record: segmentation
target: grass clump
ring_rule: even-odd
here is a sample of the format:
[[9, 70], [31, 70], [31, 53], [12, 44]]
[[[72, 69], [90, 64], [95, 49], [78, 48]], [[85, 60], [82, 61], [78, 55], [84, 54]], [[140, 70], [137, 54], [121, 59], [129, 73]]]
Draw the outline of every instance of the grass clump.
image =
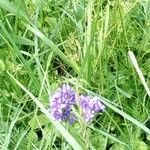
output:
[[[53, 149], [85, 149], [114, 150], [119, 149], [124, 150], [129, 149], [148, 150], [150, 146], [149, 133], [150, 135], [149, 114], [150, 109], [149, 85], [150, 73], [149, 24], [149, 8], [150, 2], [145, 0], [141, 1], [107, 0], [96, 1], [92, 0], [87, 1], [75, 0], [68, 1], [62, 0], [57, 1], [53, 0], [23, 1], [10, 0], [0, 1], [0, 75], [0, 148], [5, 150], [8, 149], [26, 149], [42, 149], [46, 150]], [[60, 122], [54, 121], [49, 112], [50, 97], [54, 94], [55, 90], [65, 83], [71, 85], [77, 93], [85, 95], [98, 96], [106, 108], [103, 114], [97, 113], [91, 122], [85, 123], [82, 119], [79, 105], [74, 106], [72, 111], [76, 113], [77, 122], [72, 125], [65, 122]], [[130, 56], [132, 52], [137, 61], [138, 69], [133, 62], [133, 57]], [[141, 70], [141, 76], [137, 70]]]

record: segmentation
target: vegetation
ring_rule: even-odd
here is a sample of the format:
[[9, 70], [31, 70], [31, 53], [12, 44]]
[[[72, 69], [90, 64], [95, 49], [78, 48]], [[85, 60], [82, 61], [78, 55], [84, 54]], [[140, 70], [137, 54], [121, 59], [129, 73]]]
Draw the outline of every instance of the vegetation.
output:
[[[5, 150], [49, 150], [53, 149], [60, 150], [68, 150], [72, 149], [79, 150], [84, 150], [88, 149], [95, 150], [146, 150], [150, 149], [150, 122], [149, 118], [150, 106], [150, 96], [148, 86], [150, 84], [150, 0], [144, 0], [64, 0], [0, 0], [0, 101], [0, 149]], [[64, 121], [60, 122], [53, 120], [49, 112], [49, 106], [52, 96], [56, 89], [65, 83], [69, 84], [77, 93], [100, 97], [101, 101], [106, 107], [104, 113], [99, 113], [89, 122], [80, 121], [81, 116], [78, 112], [79, 108], [77, 105], [72, 109], [76, 112], [77, 122], [71, 125]], [[131, 56], [135, 56], [139, 67], [133, 63], [134, 58]]]

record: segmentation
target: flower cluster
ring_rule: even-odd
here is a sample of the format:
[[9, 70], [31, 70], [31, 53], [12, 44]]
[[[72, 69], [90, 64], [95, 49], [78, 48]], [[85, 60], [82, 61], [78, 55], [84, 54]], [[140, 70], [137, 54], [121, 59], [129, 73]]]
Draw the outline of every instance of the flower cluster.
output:
[[59, 121], [65, 120], [69, 118], [70, 118], [71, 121], [73, 119], [69, 117], [74, 115], [71, 114], [71, 106], [75, 104], [76, 102], [76, 95], [74, 91], [68, 84], [64, 84], [63, 86], [56, 91], [52, 97], [52, 100], [50, 104], [50, 111], [53, 118]]
[[96, 97], [86, 96], [81, 95], [80, 98], [80, 105], [82, 109], [83, 115], [84, 120], [87, 122], [91, 120], [95, 115], [95, 114], [99, 112], [103, 112], [105, 110], [105, 106], [101, 103], [99, 98], [95, 96]]
[[78, 99], [80, 107], [82, 111], [83, 119], [87, 122], [91, 120], [98, 112], [102, 112], [105, 110], [105, 106], [101, 103], [99, 97], [86, 96], [82, 95], [81, 95], [77, 97], [77, 95], [73, 89], [67, 84], [63, 84], [62, 87], [57, 90], [52, 96], [52, 100], [50, 104], [50, 112], [52, 116], [55, 120], [61, 121], [65, 120], [69, 120], [70, 124], [71, 124], [75, 121], [76, 117], [75, 114], [72, 113], [72, 106], [75, 105], [76, 105]]

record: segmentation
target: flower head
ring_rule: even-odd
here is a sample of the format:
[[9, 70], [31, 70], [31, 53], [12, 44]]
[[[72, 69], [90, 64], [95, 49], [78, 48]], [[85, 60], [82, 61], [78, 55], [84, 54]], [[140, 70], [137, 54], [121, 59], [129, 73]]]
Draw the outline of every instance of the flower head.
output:
[[83, 117], [86, 122], [90, 121], [96, 114], [96, 113], [101, 112], [103, 112], [105, 110], [105, 106], [101, 103], [99, 97], [85, 96], [81, 95], [80, 98], [80, 105], [83, 111]]
[[72, 106], [76, 104], [78, 99], [79, 101], [80, 108], [81, 108], [83, 113], [81, 114], [84, 116], [82, 116], [86, 123], [93, 119], [96, 114], [105, 110], [105, 107], [100, 100], [100, 98], [96, 96], [94, 97], [86, 95], [80, 95], [77, 99], [77, 95], [73, 89], [67, 84], [63, 84], [60, 89], [59, 87], [53, 95], [52, 94], [52, 99], [50, 103], [50, 112], [52, 116], [55, 120], [61, 121], [68, 120], [70, 124], [71, 124], [78, 119], [76, 118], [75, 114], [72, 111]]
[[75, 104], [76, 102], [76, 95], [73, 89], [67, 84], [63, 84], [62, 87], [57, 90], [52, 96], [52, 100], [50, 104], [50, 110], [52, 117], [56, 120], [60, 121], [68, 119], [71, 113], [71, 106]]

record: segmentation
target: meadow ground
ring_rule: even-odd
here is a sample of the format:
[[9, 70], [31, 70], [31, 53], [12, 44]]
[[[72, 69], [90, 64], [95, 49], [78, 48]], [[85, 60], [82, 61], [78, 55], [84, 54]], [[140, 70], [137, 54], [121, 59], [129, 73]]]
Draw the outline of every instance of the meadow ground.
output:
[[[68, 150], [72, 149], [79, 150], [146, 150], [150, 149], [150, 121], [149, 117], [150, 107], [150, 92], [148, 86], [150, 86], [150, 1], [148, 0], [50, 0], [0, 0], [0, 149], [5, 150]], [[56, 90], [64, 84], [69, 84], [78, 95], [76, 99], [77, 103], [71, 107], [71, 113], [75, 113], [76, 119], [73, 124], [69, 124], [67, 120], [61, 121], [55, 121], [50, 114], [50, 101], [53, 101], [53, 96]], [[105, 106], [104, 112], [97, 111], [91, 120], [86, 122], [84, 119], [84, 113], [80, 105], [80, 95], [97, 96]], [[65, 113], [66, 109], [63, 104], [62, 113]], [[137, 64], [135, 62], [136, 58]]]

